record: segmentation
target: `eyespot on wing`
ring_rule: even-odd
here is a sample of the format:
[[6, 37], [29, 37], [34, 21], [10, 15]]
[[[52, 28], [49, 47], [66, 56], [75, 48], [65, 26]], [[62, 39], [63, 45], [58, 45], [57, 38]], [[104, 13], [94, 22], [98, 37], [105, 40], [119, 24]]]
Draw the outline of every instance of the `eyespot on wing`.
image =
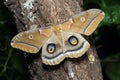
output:
[[38, 29], [34, 30], [31, 30], [23, 32], [20, 33], [13, 37], [13, 39], [11, 41], [11, 45], [14, 49], [15, 48], [31, 53], [37, 53], [45, 42], [49, 37], [51, 34], [51, 30], [47, 29], [42, 30]]

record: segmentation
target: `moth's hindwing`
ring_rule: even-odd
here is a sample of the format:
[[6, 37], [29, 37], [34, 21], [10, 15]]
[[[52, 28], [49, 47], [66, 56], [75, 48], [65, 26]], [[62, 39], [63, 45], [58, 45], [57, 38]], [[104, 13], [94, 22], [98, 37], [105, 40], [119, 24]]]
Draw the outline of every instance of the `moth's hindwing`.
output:
[[54, 65], [60, 63], [65, 57], [63, 51], [63, 45], [61, 39], [62, 38], [60, 34], [58, 35], [57, 35], [53, 33], [51, 37], [46, 41], [42, 48], [42, 55], [41, 55], [43, 63], [47, 64], [48, 65]]
[[63, 40], [64, 44], [64, 55], [65, 53], [66, 57], [73, 58], [77, 58], [81, 56], [89, 49], [90, 45], [87, 40], [82, 37], [81, 34], [73, 32], [63, 32], [63, 38], [64, 42]]
[[66, 58], [66, 57], [71, 58], [77, 58], [81, 56], [87, 51], [90, 46], [89, 44], [80, 34], [72, 32], [62, 32], [61, 36], [60, 34], [58, 35], [54, 34], [50, 37], [52, 38], [49, 38], [43, 46], [42, 51], [42, 59], [43, 63], [47, 64], [48, 65], [54, 65], [58, 64]]

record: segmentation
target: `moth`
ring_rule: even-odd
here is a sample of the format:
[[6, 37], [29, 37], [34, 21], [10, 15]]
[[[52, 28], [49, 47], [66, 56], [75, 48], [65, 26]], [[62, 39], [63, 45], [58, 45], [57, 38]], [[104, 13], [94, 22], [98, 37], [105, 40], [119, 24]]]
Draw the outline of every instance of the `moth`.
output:
[[84, 11], [72, 17], [68, 20], [64, 22], [63, 23], [48, 27], [49, 28], [41, 28], [33, 30], [29, 30], [29, 31], [22, 32], [16, 35], [11, 41], [11, 45], [13, 48], [17, 48], [24, 51], [31, 53], [37, 53], [42, 47], [41, 59], [42, 57], [42, 62], [47, 65], [54, 65], [58, 64], [66, 58], [77, 58], [83, 55], [89, 49], [90, 45], [88, 41], [81, 35], [85, 35], [87, 36], [91, 35], [94, 32], [98, 25], [104, 17], [105, 16], [104, 12], [98, 9], [89, 9], [91, 10]]

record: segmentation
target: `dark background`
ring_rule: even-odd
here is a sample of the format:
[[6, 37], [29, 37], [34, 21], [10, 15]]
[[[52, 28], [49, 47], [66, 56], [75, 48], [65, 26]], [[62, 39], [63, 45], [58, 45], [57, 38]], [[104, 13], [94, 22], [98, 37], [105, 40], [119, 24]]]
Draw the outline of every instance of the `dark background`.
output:
[[[95, 45], [101, 62], [102, 69], [104, 80], [120, 80], [120, 0], [84, 0], [84, 3], [83, 8], [86, 10], [92, 8], [96, 8], [100, 9], [104, 11], [106, 15], [104, 19], [99, 26], [92, 36], [93, 36]], [[24, 60], [23, 53], [22, 51], [15, 49], [14, 49], [10, 46], [10, 42], [13, 36], [17, 34], [17, 31], [13, 15], [4, 5], [3, 0], [0, 0], [0, 80], [28, 80], [28, 77], [27, 68]]]

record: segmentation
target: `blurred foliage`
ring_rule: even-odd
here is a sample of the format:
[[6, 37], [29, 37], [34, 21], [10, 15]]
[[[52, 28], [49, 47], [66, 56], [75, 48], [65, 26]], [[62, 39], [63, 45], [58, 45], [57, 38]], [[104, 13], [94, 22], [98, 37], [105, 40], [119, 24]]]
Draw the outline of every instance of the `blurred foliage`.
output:
[[12, 16], [12, 13], [7, 9], [9, 8], [6, 8], [3, 2], [3, 0], [0, 0], [0, 80], [28, 80], [28, 77], [27, 68], [25, 64], [25, 61], [22, 60], [24, 60], [22, 52], [20, 55], [20, 51], [19, 53], [17, 49], [15, 52], [15, 48], [14, 50], [10, 45], [10, 41], [12, 37], [16, 34], [17, 34], [16, 25], [15, 26], [14, 20]]
[[95, 8], [99, 8], [105, 12], [105, 17], [104, 19], [97, 29], [94, 34], [95, 38], [95, 42], [98, 54], [101, 60], [102, 67], [104, 80], [120, 80], [120, 0], [85, 0], [85, 2], [83, 3], [85, 3], [83, 7], [85, 8], [83, 9]]
[[[99, 26], [93, 35], [94, 35], [95, 40], [95, 44], [97, 49], [98, 54], [101, 60], [102, 68], [103, 72], [104, 80], [120, 80], [120, 1], [118, 0], [84, 0], [84, 6], [83, 4], [84, 9], [94, 8], [98, 8], [104, 11], [106, 15], [104, 19]], [[24, 60], [23, 53], [22, 55], [21, 51], [11, 48], [10, 43], [11, 38], [16, 34], [17, 34], [16, 26], [14, 22], [15, 22], [12, 15], [13, 15], [4, 5], [3, 0], [0, 0], [0, 43], [0, 80], [29, 80], [25, 61]]]

